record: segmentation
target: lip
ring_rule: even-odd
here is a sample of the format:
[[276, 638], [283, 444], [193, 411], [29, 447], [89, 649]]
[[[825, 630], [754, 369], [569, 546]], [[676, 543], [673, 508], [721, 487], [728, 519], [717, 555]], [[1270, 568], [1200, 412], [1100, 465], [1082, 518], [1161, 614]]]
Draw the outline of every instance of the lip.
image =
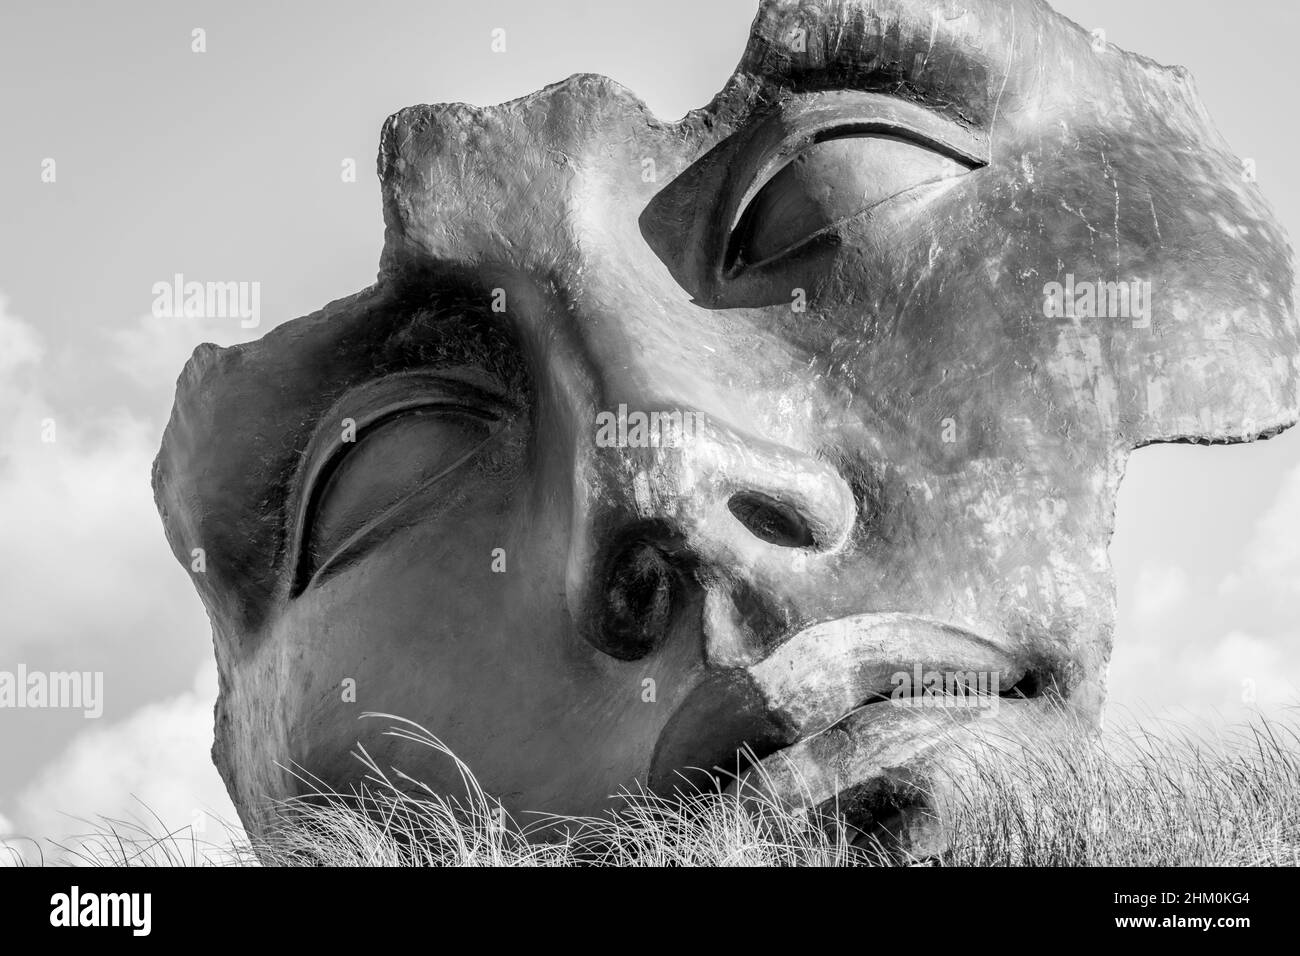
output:
[[955, 784], [984, 753], [997, 752], [1042, 732], [1058, 715], [1047, 700], [1003, 701], [990, 721], [974, 708], [929, 712], [879, 703], [864, 706], [830, 728], [770, 755], [732, 779], [723, 792], [752, 808], [759, 806], [807, 816], [809, 820], [874, 855], [881, 852], [898, 859], [923, 859], [941, 856], [949, 842], [940, 811], [952, 794]]
[[[947, 622], [919, 615], [887, 612], [855, 615], [804, 627], [758, 664], [715, 671], [698, 686], [671, 718], [657, 745], [649, 779], [654, 790], [711, 785], [748, 798], [760, 796], [794, 809], [858, 806], [858, 829], [867, 829], [884, 796], [926, 781], [943, 760], [946, 749], [972, 730], [996, 726], [1000, 731], [1041, 721], [1050, 706], [1038, 690], [1054, 681], [1059, 668], [1043, 666], [1023, 653]], [[913, 674], [918, 666], [925, 672], [998, 674], [998, 692], [954, 706], [926, 707], [918, 695], [898, 699], [896, 674]]]
[[918, 662], [926, 671], [999, 673], [1002, 685], [1012, 689], [1031, 671], [1022, 656], [970, 631], [933, 618], [908, 614], [887, 612], [856, 615], [813, 625], [801, 630], [762, 661], [747, 669], [772, 714], [802, 737], [820, 732], [872, 700], [889, 697], [895, 685], [891, 678], [900, 671], [911, 673]]

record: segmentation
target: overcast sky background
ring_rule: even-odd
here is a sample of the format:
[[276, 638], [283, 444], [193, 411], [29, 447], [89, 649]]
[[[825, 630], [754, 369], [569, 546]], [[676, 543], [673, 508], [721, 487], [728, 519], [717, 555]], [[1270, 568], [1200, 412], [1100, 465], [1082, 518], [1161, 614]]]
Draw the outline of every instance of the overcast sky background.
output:
[[[142, 800], [173, 827], [233, 813], [208, 758], [216, 684], [207, 619], [185, 573], [168, 552], [151, 498], [148, 471], [170, 408], [174, 379], [195, 343], [233, 344], [372, 283], [384, 232], [374, 160], [382, 120], [402, 106], [423, 102], [496, 103], [583, 71], [607, 74], [640, 94], [660, 117], [674, 119], [709, 100], [730, 75], [743, 49], [754, 0], [440, 0], [307, 3], [49, 2], [6, 0], [0, 12], [0, 669], [104, 671], [104, 714], [92, 721], [73, 711], [0, 710], [0, 831], [59, 838], [86, 828], [75, 817], [140, 815]], [[1111, 675], [1113, 712], [1233, 719], [1244, 716], [1243, 688], [1254, 686], [1256, 708], [1273, 713], [1300, 700], [1300, 432], [1231, 449], [1163, 445], [1135, 453], [1123, 488], [1112, 554], [1119, 586], [1120, 623]], [[1219, 127], [1240, 156], [1256, 159], [1259, 183], [1294, 236], [1300, 235], [1295, 37], [1300, 34], [1300, 5], [1286, 0], [1058, 0], [1057, 9], [1127, 49], [1190, 68]], [[261, 282], [262, 326], [244, 331], [237, 320], [154, 319], [151, 286], [179, 272], [191, 278]], [[507, 53], [491, 53], [491, 30], [507, 30]], [[190, 52], [194, 27], [206, 29], [207, 53]], [[39, 441], [44, 418], [57, 422], [57, 442]], [[40, 182], [45, 158], [57, 161], [57, 182]], [[357, 160], [357, 182], [340, 180], [346, 158]]]

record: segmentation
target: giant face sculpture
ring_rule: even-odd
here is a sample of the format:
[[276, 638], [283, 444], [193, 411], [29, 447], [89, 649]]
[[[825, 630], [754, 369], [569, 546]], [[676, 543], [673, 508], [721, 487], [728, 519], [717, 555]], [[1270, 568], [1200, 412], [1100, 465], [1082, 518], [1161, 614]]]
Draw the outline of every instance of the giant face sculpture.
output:
[[388, 739], [360, 711], [400, 714], [438, 734], [509, 809], [591, 813], [636, 781], [669, 790], [688, 768], [727, 765], [743, 743], [774, 769], [797, 767], [818, 801], [940, 760], [942, 734], [919, 710], [889, 706], [897, 672], [997, 672], [1007, 721], [1060, 701], [1091, 720], [1099, 713], [1114, 610], [1107, 552], [1117, 487], [1130, 450], [1159, 441], [1241, 442], [1278, 431], [1296, 420], [1297, 347], [1291, 254], [1280, 227], [1206, 117], [1186, 73], [1104, 46], [1036, 0], [773, 1], [762, 4], [740, 67], [713, 103], [675, 123], [657, 121], [632, 94], [605, 78], [581, 75], [501, 107], [415, 106], [385, 124], [379, 158], [387, 233], [377, 285], [240, 347], [200, 347], [184, 372], [154, 475], [157, 501], [178, 558], [204, 548], [204, 571], [192, 575], [213, 621], [221, 679], [214, 757], [248, 826], [263, 798], [290, 795], [298, 783], [276, 764], [298, 763], [339, 789], [356, 780], [355, 742], [435, 787], [460, 787], [451, 764]]

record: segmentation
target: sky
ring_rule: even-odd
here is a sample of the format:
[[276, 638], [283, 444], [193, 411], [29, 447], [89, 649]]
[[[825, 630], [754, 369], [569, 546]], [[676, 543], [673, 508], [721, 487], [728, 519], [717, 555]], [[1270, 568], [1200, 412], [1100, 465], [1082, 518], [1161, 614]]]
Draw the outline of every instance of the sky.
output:
[[[0, 709], [0, 831], [59, 839], [87, 828], [78, 818], [139, 816], [146, 805], [172, 826], [191, 825], [211, 833], [234, 814], [208, 756], [216, 685], [206, 613], [166, 546], [151, 498], [149, 471], [170, 407], [176, 375], [196, 343], [234, 344], [372, 283], [384, 234], [374, 162], [381, 123], [402, 106], [424, 102], [496, 103], [583, 71], [609, 75], [637, 93], [668, 120], [707, 103], [735, 68], [755, 9], [752, 0], [546, 0], [223, 3], [6, 0], [0, 11], [0, 598], [0, 668], [103, 672], [103, 715], [90, 720], [79, 711]], [[1134, 454], [1122, 489], [1112, 550], [1121, 610], [1111, 674], [1111, 713], [1231, 720], [1257, 709], [1272, 714], [1300, 701], [1300, 435], [1299, 431], [1247, 447], [1156, 446]], [[1291, 96], [1300, 5], [1268, 0], [1058, 0], [1055, 8], [1118, 45], [1191, 70], [1211, 114], [1237, 153], [1256, 160], [1258, 181], [1293, 236], [1300, 233], [1300, 181], [1287, 173], [1300, 146]], [[237, 319], [160, 319], [152, 316], [153, 284], [178, 274], [260, 282], [262, 325], [245, 330]], [[492, 30], [506, 30], [506, 52], [492, 52]], [[358, 171], [353, 183], [340, 174], [350, 159]], [[204, 52], [193, 51], [195, 29], [203, 30]]]

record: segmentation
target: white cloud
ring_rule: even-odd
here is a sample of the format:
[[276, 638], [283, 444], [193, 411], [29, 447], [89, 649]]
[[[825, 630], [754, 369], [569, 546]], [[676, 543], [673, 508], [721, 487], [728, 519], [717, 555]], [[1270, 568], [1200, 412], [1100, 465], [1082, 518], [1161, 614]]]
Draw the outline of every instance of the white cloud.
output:
[[0, 295], [0, 377], [0, 384], [5, 384], [14, 370], [37, 363], [44, 354], [44, 350], [34, 330], [7, 313], [7, 300]]
[[160, 833], [155, 814], [171, 832], [194, 826], [197, 841], [224, 844], [227, 832], [222, 820], [237, 827], [237, 818], [209, 755], [213, 725], [213, 704], [217, 694], [215, 664], [205, 663], [191, 689], [162, 702], [146, 705], [127, 719], [114, 725], [91, 724], [17, 796], [12, 808], [10, 830], [31, 838], [62, 843], [94, 829], [93, 822], [102, 817], [146, 822], [153, 833]]
[[[0, 522], [7, 546], [0, 548], [0, 600], [9, 622], [0, 641], [0, 655], [11, 656], [17, 646], [69, 644], [102, 640], [105, 628], [125, 619], [151, 619], [167, 626], [155, 601], [168, 590], [143, 587], [144, 580], [183, 584], [171, 562], [152, 501], [150, 469], [157, 437], [147, 425], [118, 412], [95, 418], [95, 429], [102, 437], [91, 445], [81, 424], [56, 418], [54, 443], [42, 443], [40, 419], [29, 417], [23, 437], [11, 445], [0, 475]], [[176, 602], [165, 602], [163, 609], [176, 609]]]
[[1266, 563], [1281, 568], [1284, 549], [1270, 523], [1278, 520], [1300, 487], [1290, 482], [1260, 521], [1260, 533], [1246, 560], [1255, 570], [1248, 575], [1235, 575], [1236, 582], [1252, 581], [1250, 595], [1243, 595], [1229, 586], [1199, 588], [1182, 565], [1143, 564], [1132, 591], [1132, 610], [1119, 621], [1109, 675], [1110, 702], [1115, 708], [1142, 716], [1152, 714], [1205, 717], [1215, 714], [1237, 721], [1256, 711], [1275, 718], [1300, 703], [1300, 644], [1294, 631], [1263, 637], [1235, 626], [1225, 634], [1223, 620], [1238, 622], [1244, 617], [1243, 598], [1273, 600], [1286, 610], [1275, 618], [1284, 629], [1294, 614], [1294, 605], [1284, 601], [1285, 589], [1295, 586], [1284, 574], [1264, 575], [1257, 570]]
[[[24, 713], [24, 723], [0, 723], [0, 727], [41, 727], [36, 733], [7, 729], [0, 740], [6, 774], [0, 776], [0, 802], [13, 828], [40, 836], [66, 835], [66, 818], [49, 816], [59, 811], [90, 816], [123, 812], [123, 794], [135, 790], [155, 808], [184, 813], [180, 823], [190, 823], [191, 808], [210, 802], [229, 808], [210, 761], [212, 694], [186, 691], [198, 661], [211, 658], [209, 627], [200, 603], [166, 544], [152, 499], [150, 472], [162, 425], [117, 406], [67, 399], [76, 391], [60, 381], [35, 329], [9, 313], [0, 298], [0, 580], [0, 603], [7, 621], [0, 629], [0, 668], [22, 663], [37, 670], [75, 669], [104, 672], [104, 719], [90, 728], [55, 711]], [[189, 348], [174, 338], [141, 334], [132, 344], [118, 337], [100, 356], [106, 365], [130, 359], [142, 368], [173, 366], [159, 392], [167, 396]], [[61, 749], [64, 755], [33, 784], [32, 774]], [[54, 442], [42, 441], [42, 422], [54, 418]], [[19, 788], [27, 785], [16, 812], [9, 806]]]
[[[1167, 547], [1167, 531], [1176, 521], [1185, 527], [1192, 502], [1175, 502], [1163, 515], [1140, 511], [1147, 524], [1132, 521], [1140, 502], [1129, 503], [1133, 536], [1125, 542], [1130, 571], [1118, 582], [1121, 602], [1109, 683], [1112, 706], [1140, 714], [1169, 711], [1174, 715], [1239, 720], [1257, 711], [1278, 718], [1300, 703], [1300, 634], [1296, 613], [1300, 591], [1300, 468], [1288, 463], [1276, 496], [1238, 503], [1236, 522], [1245, 522], [1246, 538], [1239, 550], [1224, 541], [1225, 528], [1197, 521], [1203, 533], [1180, 538], [1178, 547]], [[1226, 470], [1217, 485], [1206, 484], [1204, 501], [1239, 493]], [[1156, 510], [1169, 503], [1167, 488], [1175, 473], [1152, 472], [1163, 480], [1148, 482], [1147, 495], [1161, 494]], [[1146, 558], [1139, 567], [1134, 550]]]
[[1240, 720], [1256, 712], [1276, 718], [1300, 702], [1300, 644], [1263, 638], [1237, 630], [1216, 639], [1177, 628], [1152, 629], [1116, 645], [1110, 672], [1110, 699], [1113, 707], [1140, 715], [1167, 713], [1205, 717], [1216, 713], [1230, 720]]
[[1300, 466], [1287, 473], [1273, 502], [1257, 521], [1243, 558], [1241, 570], [1226, 577], [1220, 589], [1221, 593], [1231, 596], [1245, 596], [1270, 602], [1294, 614], [1296, 597], [1300, 597]]
[[[190, 661], [172, 680], [183, 680], [193, 667], [194, 651], [206, 644], [206, 626], [200, 609], [168, 550], [152, 499], [150, 467], [159, 442], [161, 425], [135, 417], [120, 407], [83, 405], [51, 411], [59, 392], [45, 375], [18, 374], [43, 371], [39, 336], [28, 325], [7, 314], [0, 299], [0, 429], [0, 495], [0, 528], [4, 529], [4, 546], [0, 548], [0, 601], [8, 623], [0, 632], [0, 659], [15, 657], [20, 647], [105, 649], [128, 644], [138, 653], [151, 645], [174, 644], [180, 635], [192, 634]], [[6, 357], [5, 342], [15, 347]]]
[[1296, 681], [1300, 673], [1300, 649], [1295, 642], [1261, 638], [1235, 630], [1221, 639], [1206, 657], [1203, 670], [1235, 685], [1241, 703], [1266, 712], [1277, 712], [1300, 703], [1300, 684]]
[[44, 354], [44, 348], [39, 336], [29, 325], [8, 313], [6, 299], [0, 294], [0, 475], [13, 454], [2, 439], [11, 429], [16, 439], [25, 424], [30, 428], [29, 434], [37, 435], [42, 411], [38, 408], [32, 379]]
[[1164, 623], [1169, 615], [1184, 607], [1191, 590], [1187, 572], [1180, 566], [1157, 566], [1147, 563], [1142, 565], [1134, 591], [1134, 615], [1138, 624], [1144, 629]]
[[176, 379], [196, 346], [208, 342], [221, 346], [228, 346], [259, 337], [267, 331], [269, 326], [249, 330], [241, 328], [237, 320], [226, 318], [181, 318], [144, 315], [133, 325], [106, 331], [113, 364], [124, 377], [145, 388], [164, 393], [169, 407]]

